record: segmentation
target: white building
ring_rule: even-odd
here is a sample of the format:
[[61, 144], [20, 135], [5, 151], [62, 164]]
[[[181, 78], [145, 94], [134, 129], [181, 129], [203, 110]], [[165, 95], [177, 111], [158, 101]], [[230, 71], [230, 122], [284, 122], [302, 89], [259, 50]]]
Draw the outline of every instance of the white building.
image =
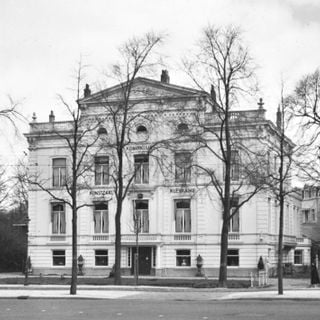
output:
[[[124, 274], [128, 275], [133, 273], [133, 255], [135, 251], [135, 237], [133, 225], [133, 211], [141, 214], [141, 232], [139, 236], [139, 269], [141, 274], [163, 276], [194, 276], [196, 272], [196, 257], [200, 254], [203, 259], [203, 268], [207, 276], [217, 276], [219, 268], [221, 220], [222, 212], [215, 190], [212, 186], [205, 187], [206, 180], [195, 169], [186, 164], [189, 160], [194, 163], [210, 165], [223, 171], [222, 165], [204, 151], [191, 156], [196, 143], [181, 139], [174, 150], [169, 148], [165, 153], [167, 166], [160, 168], [159, 162], [145, 152], [150, 144], [157, 140], [171, 137], [184, 130], [195, 130], [192, 125], [195, 113], [205, 122], [215, 122], [215, 116], [206, 103], [206, 96], [203, 92], [170, 84], [167, 77], [162, 77], [162, 81], [139, 78], [135, 79], [131, 98], [139, 110], [148, 110], [150, 117], [140, 117], [135, 123], [136, 128], [131, 137], [133, 141], [126, 149], [127, 169], [134, 163], [140, 166], [124, 204], [122, 216], [122, 257], [121, 264]], [[84, 259], [84, 274], [89, 275], [107, 275], [113, 266], [115, 257], [115, 225], [114, 220], [116, 205], [113, 182], [108, 178], [111, 162], [109, 151], [93, 147], [91, 161], [95, 168], [88, 179], [90, 187], [80, 191], [79, 202], [87, 205], [80, 209], [78, 215], [78, 252]], [[29, 253], [34, 274], [71, 274], [71, 210], [65, 203], [57, 201], [46, 191], [31, 186], [29, 197]], [[228, 276], [247, 276], [251, 271], [255, 271], [260, 256], [269, 261], [270, 267], [274, 267], [277, 259], [278, 207], [273, 195], [265, 192], [257, 195], [241, 208], [239, 214], [233, 218], [230, 225], [228, 259]], [[51, 193], [63, 195], [65, 182], [70, 164], [70, 152], [57, 132], [64, 133], [73, 126], [71, 122], [57, 122], [52, 114], [48, 123], [31, 122], [27, 136], [30, 152], [30, 171], [37, 174]], [[303, 255], [303, 263], [308, 264], [310, 243], [301, 236], [300, 227], [301, 198], [292, 196], [286, 202], [284, 238], [285, 262], [294, 263], [296, 249]], [[249, 139], [259, 148], [256, 131], [263, 131], [270, 144], [277, 139], [277, 127], [265, 118], [265, 111], [261, 106], [258, 110], [232, 112], [233, 123], [240, 122], [251, 132]], [[119, 103], [120, 85], [92, 95], [88, 92], [80, 102], [83, 119], [94, 119], [98, 116], [104, 116], [105, 110], [102, 106], [106, 97], [115, 104]], [[235, 186], [241, 177], [234, 166]], [[217, 147], [217, 141], [207, 139], [212, 147]], [[106, 131], [111, 134], [110, 124], [106, 123]]]

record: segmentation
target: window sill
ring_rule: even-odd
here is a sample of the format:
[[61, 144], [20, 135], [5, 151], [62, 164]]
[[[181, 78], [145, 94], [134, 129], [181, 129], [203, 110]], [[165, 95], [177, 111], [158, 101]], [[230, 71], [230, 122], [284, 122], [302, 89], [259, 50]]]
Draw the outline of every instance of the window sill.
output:
[[110, 268], [110, 266], [109, 265], [105, 265], [101, 266], [94, 265], [93, 268], [96, 269], [103, 269]]
[[230, 268], [235, 269], [241, 267], [239, 266], [227, 266], [227, 268]]
[[189, 269], [193, 267], [191, 266], [175, 266], [175, 268], [182, 269]]
[[56, 269], [64, 268], [67, 266], [65, 265], [58, 265], [60, 266], [56, 265], [52, 265], [52, 268], [58, 268]]

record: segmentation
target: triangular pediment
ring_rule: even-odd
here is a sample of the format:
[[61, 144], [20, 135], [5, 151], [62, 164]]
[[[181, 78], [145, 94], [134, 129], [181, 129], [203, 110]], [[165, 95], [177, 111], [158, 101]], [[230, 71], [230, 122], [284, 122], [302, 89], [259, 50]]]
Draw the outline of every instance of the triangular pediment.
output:
[[[203, 95], [204, 92], [190, 88], [183, 87], [149, 79], [145, 78], [136, 78], [133, 82], [130, 96], [130, 100], [145, 100], [149, 99], [170, 98], [174, 98], [196, 96]], [[125, 84], [124, 83], [117, 85], [93, 94], [87, 97], [80, 100], [80, 104], [84, 104], [97, 103], [102, 100], [113, 101], [122, 100]]]

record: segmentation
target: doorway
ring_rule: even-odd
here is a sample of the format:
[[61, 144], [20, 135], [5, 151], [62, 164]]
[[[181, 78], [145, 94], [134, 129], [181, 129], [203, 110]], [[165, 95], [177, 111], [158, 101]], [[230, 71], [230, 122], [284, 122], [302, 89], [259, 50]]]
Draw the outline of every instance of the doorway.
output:
[[[138, 258], [139, 266], [139, 275], [150, 275], [151, 273], [151, 264], [152, 256], [151, 252], [152, 252], [151, 247], [139, 247], [139, 260]], [[132, 247], [132, 259], [131, 274], [134, 274], [134, 267], [135, 261], [134, 257], [136, 252], [136, 247]]]

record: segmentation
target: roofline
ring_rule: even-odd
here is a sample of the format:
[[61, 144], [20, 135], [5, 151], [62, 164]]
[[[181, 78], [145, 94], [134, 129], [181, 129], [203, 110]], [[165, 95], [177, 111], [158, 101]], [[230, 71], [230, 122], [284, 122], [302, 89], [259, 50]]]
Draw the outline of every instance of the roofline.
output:
[[[170, 89], [189, 91], [190, 96], [192, 94], [196, 96], [203, 95], [207, 95], [209, 94], [205, 91], [199, 90], [187, 87], [163, 82], [156, 80], [143, 77], [138, 77], [134, 79], [133, 78], [132, 82], [140, 81], [149, 82], [149, 83], [167, 88], [172, 88]], [[90, 95], [91, 96], [81, 98], [77, 101], [81, 104], [82, 103], [86, 103], [87, 101], [85, 100], [89, 100], [95, 97], [99, 97], [101, 95], [106, 92], [111, 92], [119, 88], [122, 88], [120, 87], [126, 83], [124, 82], [117, 84], [105, 89], [99, 91]]]

